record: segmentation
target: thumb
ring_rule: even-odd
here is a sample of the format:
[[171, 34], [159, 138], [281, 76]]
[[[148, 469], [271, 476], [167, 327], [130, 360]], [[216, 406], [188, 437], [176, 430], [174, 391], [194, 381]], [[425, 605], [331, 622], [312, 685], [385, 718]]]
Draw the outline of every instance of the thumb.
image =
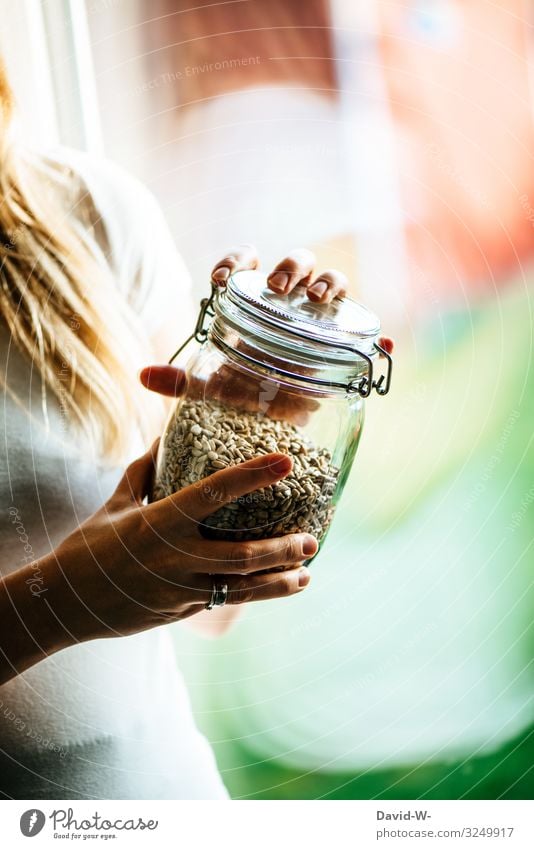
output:
[[126, 469], [117, 487], [113, 496], [114, 499], [119, 499], [140, 504], [150, 489], [154, 472], [155, 462], [157, 452], [160, 440], [159, 436], [148, 451], [143, 455], [132, 462]]
[[182, 370], [170, 365], [152, 365], [142, 369], [139, 373], [139, 379], [143, 386], [151, 391], [167, 396], [176, 397], [181, 395], [185, 388], [186, 382], [185, 374]]

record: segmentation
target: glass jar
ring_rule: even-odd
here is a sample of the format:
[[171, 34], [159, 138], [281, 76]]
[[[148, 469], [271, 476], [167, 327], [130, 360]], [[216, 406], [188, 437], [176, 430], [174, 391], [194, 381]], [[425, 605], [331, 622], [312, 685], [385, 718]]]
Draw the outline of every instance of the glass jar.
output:
[[[230, 277], [225, 288], [213, 287], [211, 297], [203, 300], [195, 332], [171, 359], [172, 364], [179, 355], [186, 377], [186, 389], [171, 411], [159, 447], [152, 496], [155, 501], [222, 469], [266, 453], [283, 452], [293, 456], [293, 469], [281, 482], [240, 498], [211, 514], [200, 527], [205, 537], [229, 540], [257, 539], [304, 531], [314, 534], [320, 545], [324, 540], [353, 461], [362, 430], [365, 397], [374, 389], [383, 396], [390, 389], [391, 356], [377, 344], [380, 323], [374, 314], [348, 297], [323, 306], [309, 301], [305, 287], [299, 285], [288, 295], [280, 295], [267, 288], [265, 274], [246, 270]], [[385, 372], [377, 377], [377, 358], [381, 353], [385, 358]], [[198, 343], [190, 356], [183, 356], [194, 338]]]

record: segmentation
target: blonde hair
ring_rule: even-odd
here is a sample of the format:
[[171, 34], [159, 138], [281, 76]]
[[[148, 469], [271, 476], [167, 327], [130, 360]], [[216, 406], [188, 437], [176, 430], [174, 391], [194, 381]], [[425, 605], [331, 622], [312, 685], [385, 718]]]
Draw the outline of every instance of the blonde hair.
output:
[[144, 418], [141, 414], [142, 391], [137, 379], [137, 370], [148, 345], [131, 309], [119, 295], [103, 253], [97, 254], [89, 223], [73, 217], [73, 210], [83, 197], [83, 187], [72, 173], [51, 172], [45, 161], [26, 154], [10, 141], [13, 100], [4, 67], [0, 61], [0, 311], [15, 343], [39, 368], [44, 394], [49, 388], [60, 402], [61, 410], [72, 423], [82, 428], [104, 456], [116, 459], [123, 457], [134, 419], [143, 427]]

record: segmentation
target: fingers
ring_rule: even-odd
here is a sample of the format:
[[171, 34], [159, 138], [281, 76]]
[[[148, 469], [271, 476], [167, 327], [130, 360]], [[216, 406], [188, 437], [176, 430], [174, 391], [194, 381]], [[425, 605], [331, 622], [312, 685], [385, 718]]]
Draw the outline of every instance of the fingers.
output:
[[301, 592], [310, 582], [310, 572], [305, 566], [287, 571], [265, 575], [234, 579], [229, 583], [228, 598], [227, 602], [232, 605], [287, 597]]
[[186, 379], [185, 374], [182, 370], [169, 365], [154, 365], [143, 368], [139, 373], [139, 379], [143, 386], [151, 391], [167, 396], [175, 397], [181, 395], [185, 389], [186, 383]]
[[149, 491], [154, 470], [155, 459], [160, 440], [158, 438], [146, 453], [131, 463], [127, 468], [112, 497], [114, 499], [121, 499], [140, 504]]
[[315, 265], [315, 255], [310, 251], [306, 249], [299, 249], [293, 251], [281, 261], [269, 275], [267, 283], [269, 288], [279, 294], [288, 294], [300, 283], [309, 281]]
[[231, 249], [226, 256], [216, 263], [212, 271], [211, 278], [213, 282], [218, 285], [223, 285], [228, 279], [230, 275], [237, 271], [253, 269], [257, 268], [259, 262], [256, 249], [253, 245], [243, 244]]
[[198, 572], [216, 573], [222, 575], [243, 575], [283, 566], [294, 566], [311, 557], [317, 552], [318, 546], [317, 540], [311, 534], [299, 533], [261, 540], [238, 542], [199, 541], [195, 539], [190, 546], [195, 548], [191, 558], [191, 567]]
[[311, 279], [315, 263], [315, 256], [310, 250], [300, 249], [292, 252], [278, 264], [268, 278], [268, 287], [279, 294], [288, 294], [300, 283], [306, 283], [308, 297], [315, 303], [327, 304], [337, 297], [341, 298], [346, 295], [348, 283], [346, 276], [340, 271], [328, 270], [320, 274], [315, 280]]
[[305, 566], [286, 571], [269, 574], [240, 577], [231, 576], [223, 579], [209, 578], [207, 590], [192, 590], [192, 603], [198, 603], [205, 604], [209, 601], [214, 580], [227, 583], [228, 589], [227, 604], [235, 605], [258, 601], [287, 597], [301, 592], [310, 582], [310, 572]]
[[175, 524], [178, 517], [189, 520], [197, 525], [221, 507], [255, 490], [271, 485], [284, 478], [292, 469], [292, 460], [290, 456], [280, 453], [273, 453], [258, 457], [217, 472], [157, 502], [152, 503], [147, 509], [154, 514], [153, 521], [165, 527]]
[[[312, 282], [311, 278], [315, 264], [315, 255], [307, 249], [295, 249], [277, 264], [274, 270], [269, 274], [267, 282], [269, 289], [280, 294], [289, 294], [298, 284], [306, 283], [308, 296], [315, 303], [329, 303], [336, 297], [342, 298], [346, 295], [348, 282], [346, 276], [341, 272], [333, 270], [328, 270], [324, 272]], [[241, 270], [258, 268], [258, 258], [256, 250], [253, 245], [240, 245], [233, 249], [216, 264], [212, 272], [212, 281], [217, 284], [224, 284], [232, 273]]]
[[345, 296], [347, 291], [348, 281], [346, 277], [342, 272], [334, 270], [327, 270], [319, 275], [314, 281], [308, 284], [307, 291], [308, 296], [313, 302], [324, 304], [329, 303], [336, 297], [341, 298]]
[[217, 472], [150, 506], [158, 510], [158, 519], [166, 525], [176, 522], [177, 514], [197, 524], [221, 507], [244, 495], [272, 484], [284, 478], [292, 468], [292, 458], [279, 452], [260, 456], [253, 459]]
[[[392, 339], [388, 337], [380, 337], [378, 341], [378, 345], [385, 350], [388, 354], [392, 354], [394, 347], [394, 343]], [[381, 356], [385, 356], [382, 353]]]

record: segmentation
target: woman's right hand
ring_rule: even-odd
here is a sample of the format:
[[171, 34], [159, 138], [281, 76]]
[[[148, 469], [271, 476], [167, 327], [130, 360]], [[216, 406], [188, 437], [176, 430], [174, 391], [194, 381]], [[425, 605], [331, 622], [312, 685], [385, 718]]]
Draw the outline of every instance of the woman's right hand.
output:
[[[74, 642], [99, 637], [122, 636], [188, 617], [203, 610], [210, 598], [215, 574], [228, 584], [228, 604], [285, 597], [299, 592], [309, 583], [309, 572], [301, 563], [317, 551], [316, 538], [304, 533], [257, 541], [231, 543], [206, 540], [199, 532], [199, 524], [224, 504], [284, 478], [292, 468], [291, 458], [283, 454], [266, 455], [218, 472], [162, 500], [146, 505], [143, 500], [149, 489], [154, 467], [154, 448], [129, 466], [115, 492], [103, 507], [67, 538], [41, 565], [45, 585], [51, 589], [45, 596], [60, 625]], [[267, 574], [255, 574], [263, 570], [284, 566], [286, 571]]]

